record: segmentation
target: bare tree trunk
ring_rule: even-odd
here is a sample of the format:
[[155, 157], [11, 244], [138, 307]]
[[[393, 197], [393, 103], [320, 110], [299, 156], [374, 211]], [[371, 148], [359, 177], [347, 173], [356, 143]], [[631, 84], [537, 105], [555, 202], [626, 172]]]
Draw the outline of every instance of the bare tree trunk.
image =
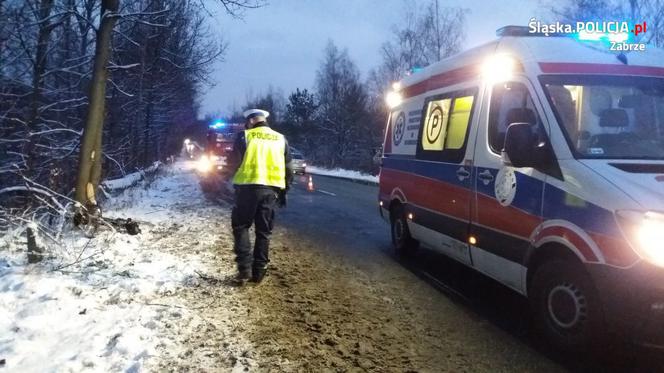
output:
[[[5, 34], [5, 28], [8, 26], [5, 24], [0, 24], [0, 58], [4, 57], [3, 56], [3, 53], [4, 47], [7, 37]], [[5, 13], [4, 10], [4, 4], [5, 0], [0, 0], [0, 19], [6, 19]]]
[[79, 52], [80, 56], [86, 56], [88, 49], [88, 36], [89, 32], [92, 28], [91, 23], [89, 23], [85, 20], [92, 20], [93, 18], [94, 4], [97, 0], [88, 0], [83, 4], [84, 10], [84, 20], [79, 18], [78, 22], [78, 26], [81, 40], [80, 38]]
[[[37, 21], [39, 25], [35, 57], [33, 63], [32, 90], [30, 112], [29, 117], [27, 122], [28, 126], [28, 133], [37, 131], [37, 124], [39, 116], [39, 106], [41, 101], [43, 81], [43, 76], [46, 69], [46, 57], [50, 35], [53, 29], [51, 23], [48, 19], [51, 13], [53, 6], [53, 0], [42, 0], [38, 5], [38, 10], [37, 14], [39, 18]], [[32, 172], [33, 167], [34, 149], [34, 140], [30, 135], [24, 149], [24, 154], [26, 155], [28, 172]]]
[[90, 181], [95, 191], [101, 180], [102, 169], [103, 161], [103, 153], [102, 148], [103, 140], [103, 128], [99, 128], [96, 135], [95, 144], [95, 149], [98, 150], [99, 156], [95, 161], [92, 166], [91, 173], [91, 179]]
[[150, 159], [150, 147], [152, 131], [152, 126], [151, 126], [153, 118], [153, 103], [152, 101], [153, 97], [153, 93], [151, 89], [148, 95], [148, 101], [145, 110], [145, 125], [143, 135], [144, 142], [143, 145], [143, 156], [141, 160], [142, 166], [147, 166]]
[[90, 86], [88, 111], [81, 146], [78, 175], [76, 186], [76, 200], [84, 205], [96, 205], [95, 193], [101, 173], [102, 154], [101, 143], [105, 110], [105, 100], [106, 82], [108, 73], [107, 66], [111, 50], [112, 31], [117, 18], [116, 12], [118, 11], [120, 0], [102, 0], [101, 23], [97, 36], [92, 80]]
[[40, 262], [43, 258], [44, 249], [37, 244], [36, 237], [34, 230], [29, 226], [26, 231], [27, 239], [27, 246], [28, 250], [27, 253], [28, 259], [28, 263], [35, 263]]

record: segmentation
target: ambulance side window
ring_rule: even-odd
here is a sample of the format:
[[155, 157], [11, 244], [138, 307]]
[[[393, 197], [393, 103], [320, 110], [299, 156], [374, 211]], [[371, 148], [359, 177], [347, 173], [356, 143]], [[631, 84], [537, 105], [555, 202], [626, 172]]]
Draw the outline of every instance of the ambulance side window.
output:
[[488, 139], [491, 150], [496, 154], [500, 154], [503, 148], [507, 129], [510, 124], [519, 122], [523, 122], [535, 124], [536, 131], [543, 131], [542, 124], [529, 92], [524, 84], [513, 82], [494, 85], [491, 101], [488, 131]]
[[477, 90], [471, 89], [432, 97], [427, 99], [424, 106], [424, 120], [420, 128], [419, 138], [417, 150], [417, 158], [427, 160], [460, 163], [464, 158], [470, 124]]

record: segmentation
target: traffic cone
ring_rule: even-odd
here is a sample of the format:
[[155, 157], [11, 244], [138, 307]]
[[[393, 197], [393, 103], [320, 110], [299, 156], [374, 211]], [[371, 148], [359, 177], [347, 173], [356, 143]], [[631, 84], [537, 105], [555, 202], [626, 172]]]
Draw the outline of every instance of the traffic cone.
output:
[[313, 179], [311, 175], [309, 175], [308, 183], [307, 186], [307, 190], [310, 192], [314, 191]]

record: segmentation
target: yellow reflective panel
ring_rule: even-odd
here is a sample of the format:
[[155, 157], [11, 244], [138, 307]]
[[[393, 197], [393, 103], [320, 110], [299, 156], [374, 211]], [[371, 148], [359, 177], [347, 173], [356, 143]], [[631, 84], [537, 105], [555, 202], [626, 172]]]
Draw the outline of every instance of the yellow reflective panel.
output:
[[426, 118], [422, 135], [422, 146], [423, 150], [434, 151], [442, 151], [446, 133], [445, 133], [449, 115], [449, 111], [451, 103], [451, 99], [442, 99], [444, 100], [431, 101], [428, 105]]
[[465, 140], [471, 112], [474, 96], [468, 96], [464, 97], [455, 98], [453, 111], [452, 111], [445, 141], [445, 149], [459, 149], [463, 147]]

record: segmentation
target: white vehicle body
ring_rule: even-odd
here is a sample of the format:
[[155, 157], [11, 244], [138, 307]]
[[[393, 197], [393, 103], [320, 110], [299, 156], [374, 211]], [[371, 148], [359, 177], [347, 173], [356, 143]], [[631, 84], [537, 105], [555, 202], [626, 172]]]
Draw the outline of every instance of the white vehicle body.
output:
[[[380, 179], [381, 214], [399, 225], [399, 214], [404, 214], [410, 236], [422, 246], [442, 252], [528, 297], [535, 270], [549, 261], [573, 256], [592, 280], [608, 322], [624, 329], [664, 324], [664, 287], [664, 239], [664, 220], [664, 122], [664, 51], [653, 47], [626, 55], [626, 63], [610, 51], [567, 37], [508, 36], [441, 61], [403, 79], [395, 87], [404, 100], [392, 109], [386, 132]], [[515, 123], [528, 124], [539, 147], [533, 151], [533, 158], [545, 159], [534, 166], [516, 167], [501, 153], [509, 127]]]

